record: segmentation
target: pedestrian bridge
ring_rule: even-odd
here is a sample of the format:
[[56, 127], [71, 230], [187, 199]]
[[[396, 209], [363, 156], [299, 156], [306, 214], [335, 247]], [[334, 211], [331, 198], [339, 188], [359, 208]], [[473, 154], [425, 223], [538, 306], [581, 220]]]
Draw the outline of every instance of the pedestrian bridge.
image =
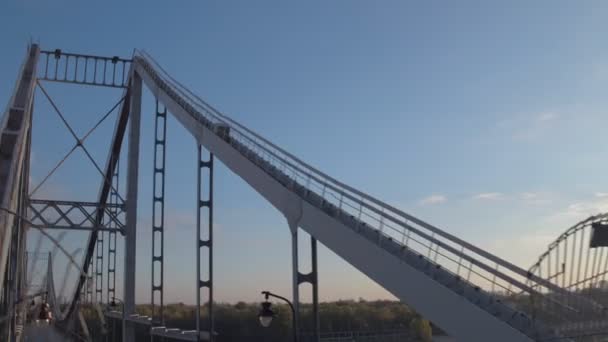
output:
[[[164, 147], [166, 114], [173, 115], [199, 145], [199, 170], [198, 189], [201, 208], [212, 210], [212, 176], [209, 182], [209, 198], [201, 197], [201, 167], [212, 171], [214, 157], [240, 177], [283, 215], [291, 232], [294, 252], [294, 300], [297, 307], [300, 283], [311, 282], [316, 292], [316, 247], [312, 274], [302, 274], [298, 271], [297, 232], [303, 230], [313, 237], [313, 246], [318, 241], [459, 341], [562, 341], [575, 340], [583, 327], [603, 331], [607, 307], [575, 288], [564, 286], [547, 275], [519, 267], [440, 228], [402, 211], [319, 170], [222, 113], [172, 77], [147, 53], [138, 51], [129, 59], [90, 56], [64, 53], [60, 50], [42, 51], [34, 44], [29, 50], [2, 126], [0, 148], [4, 153], [2, 169], [11, 171], [3, 178], [2, 227], [4, 235], [10, 237], [19, 203], [42, 204], [60, 210], [61, 205], [92, 207], [90, 237], [76, 290], [65, 312], [57, 312], [57, 322], [61, 325], [74, 318], [95, 252], [99, 260], [99, 244], [104, 230], [124, 234], [126, 258], [124, 311], [113, 314], [123, 321], [123, 339], [132, 340], [132, 327], [138, 324], [150, 325], [150, 334], [164, 337], [171, 333], [184, 340], [214, 339], [197, 324], [195, 334], [177, 331], [162, 325], [163, 254], [153, 254], [152, 265], [161, 265], [160, 277], [153, 275], [152, 292], [152, 303], [160, 306], [160, 316], [134, 318], [134, 253], [136, 230], [134, 218], [136, 214], [139, 133], [142, 86], [146, 86], [157, 100], [155, 149], [163, 153], [155, 155], [154, 175], [162, 180], [159, 186], [155, 180], [153, 202], [164, 208]], [[20, 179], [28, 179], [30, 118], [33, 110], [33, 89], [38, 86], [45, 93], [40, 81], [55, 81], [122, 88], [123, 94], [113, 140], [100, 188], [98, 203], [58, 203], [25, 197], [19, 202]], [[129, 159], [126, 192], [124, 199], [113, 184], [127, 122], [129, 126]], [[84, 68], [94, 59], [115, 68], [113, 81], [93, 79], [78, 77], [78, 67]], [[25, 337], [44, 335], [51, 341], [57, 332], [50, 327], [36, 327], [29, 325]], [[162, 245], [163, 227], [161, 214], [160, 224], [153, 224], [154, 242]], [[62, 79], [58, 68], [49, 77], [48, 68], [64, 59], [66, 76]], [[207, 240], [199, 239], [199, 263], [202, 248], [208, 248], [211, 266], [212, 236]], [[29, 221], [42, 220], [45, 214], [38, 210], [29, 212]], [[211, 273], [198, 283], [200, 288], [213, 286]], [[42, 229], [51, 223], [35, 221], [28, 226]], [[201, 148], [209, 152], [210, 160], [200, 160]], [[56, 301], [55, 289], [49, 288], [50, 301]], [[116, 75], [116, 66], [122, 64], [122, 78]], [[117, 218], [120, 210], [124, 210], [124, 220]], [[75, 67], [74, 79], [66, 75]], [[115, 221], [112, 227], [103, 224]], [[9, 260], [6, 252], [2, 261]], [[333, 151], [339, 159], [340, 151]], [[52, 266], [49, 271], [52, 280]]]

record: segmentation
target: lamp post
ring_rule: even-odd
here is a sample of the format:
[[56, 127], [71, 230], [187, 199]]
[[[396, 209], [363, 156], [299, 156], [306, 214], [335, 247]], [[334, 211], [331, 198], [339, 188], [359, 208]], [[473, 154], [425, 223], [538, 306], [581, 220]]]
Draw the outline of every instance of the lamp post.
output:
[[264, 327], [269, 327], [273, 319], [276, 315], [271, 308], [271, 304], [268, 300], [270, 296], [281, 300], [287, 303], [290, 308], [292, 313], [293, 341], [298, 342], [298, 334], [295, 327], [295, 323], [296, 315], [295, 310], [293, 304], [289, 300], [284, 297], [274, 294], [268, 291], [264, 291], [260, 292], [265, 296], [265, 301], [261, 303], [262, 307], [258, 315], [259, 323]]

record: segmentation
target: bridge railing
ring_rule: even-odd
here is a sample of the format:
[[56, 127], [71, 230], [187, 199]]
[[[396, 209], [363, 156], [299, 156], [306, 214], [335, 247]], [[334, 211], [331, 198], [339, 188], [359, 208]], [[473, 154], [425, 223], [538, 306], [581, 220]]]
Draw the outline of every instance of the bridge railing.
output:
[[534, 316], [540, 316], [551, 321], [569, 321], [574, 316], [604, 314], [602, 307], [526, 270], [510, 263], [463, 240], [335, 179], [311, 166], [220, 112], [174, 79], [150, 56], [142, 51], [136, 51], [134, 61], [147, 71], [161, 88], [197, 120], [224, 139], [230, 141], [234, 140], [247, 148], [248, 153], [254, 153], [256, 158], [261, 158], [288, 177], [293, 182], [322, 197], [323, 206], [357, 219], [378, 232], [378, 244], [382, 243], [382, 238], [388, 238], [430, 260], [440, 267], [452, 273], [457, 278], [475, 285], [481, 290], [496, 294], [496, 297]]

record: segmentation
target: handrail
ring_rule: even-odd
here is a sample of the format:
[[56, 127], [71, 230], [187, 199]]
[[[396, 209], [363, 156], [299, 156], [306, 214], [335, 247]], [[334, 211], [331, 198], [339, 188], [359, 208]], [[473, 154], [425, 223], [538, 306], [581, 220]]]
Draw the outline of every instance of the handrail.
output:
[[[317, 188], [323, 200], [360, 219], [371, 220], [378, 231], [390, 235], [389, 231], [382, 231], [387, 227], [393, 229], [407, 248], [407, 240], [414, 233], [430, 243], [422, 248], [430, 255], [434, 253], [436, 259], [440, 248], [456, 256], [458, 268], [463, 267], [462, 261], [469, 261], [469, 275], [474, 265], [494, 276], [493, 284], [497, 277], [507, 282], [509, 288], [513, 286], [538, 298], [543, 298], [552, 303], [556, 299], [542, 294], [542, 287], [546, 291], [565, 295], [576, 300], [578, 304], [591, 305], [593, 309], [603, 312], [603, 307], [585, 300], [565, 289], [551, 282], [475, 246], [459, 238], [341, 182], [320, 171], [230, 118], [226, 116], [210, 105], [173, 78], [150, 56], [146, 52], [135, 51], [134, 61], [150, 74], [160, 88], [165, 87], [170, 97], [172, 92], [178, 96], [175, 100], [193, 115], [194, 119], [212, 127], [218, 124], [230, 126], [230, 137], [245, 144], [262, 158], [289, 176], [296, 182], [305, 180], [307, 189]], [[509, 271], [523, 279], [519, 281], [498, 268]], [[389, 226], [391, 222], [399, 226], [400, 230]], [[565, 308], [571, 308], [570, 304], [560, 304]], [[533, 286], [527, 286], [523, 282], [531, 282]], [[510, 293], [517, 294], [517, 290]], [[535, 287], [541, 288], [538, 292]], [[415, 224], [418, 228], [411, 225]]]

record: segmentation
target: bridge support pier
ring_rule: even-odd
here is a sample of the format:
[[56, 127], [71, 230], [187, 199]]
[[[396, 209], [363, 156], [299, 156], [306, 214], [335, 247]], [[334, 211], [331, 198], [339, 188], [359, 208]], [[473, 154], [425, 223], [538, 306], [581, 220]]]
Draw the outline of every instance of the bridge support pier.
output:
[[300, 273], [299, 267], [298, 226], [289, 222], [292, 244], [292, 258], [293, 302], [295, 313], [294, 328], [299, 336], [301, 327], [299, 291], [299, 286], [303, 283], [310, 283], [312, 287], [312, 328], [314, 336], [314, 341], [320, 341], [319, 299], [318, 296], [318, 279], [317, 256], [317, 240], [311, 235], [310, 239], [311, 249], [311, 269], [310, 273]]

